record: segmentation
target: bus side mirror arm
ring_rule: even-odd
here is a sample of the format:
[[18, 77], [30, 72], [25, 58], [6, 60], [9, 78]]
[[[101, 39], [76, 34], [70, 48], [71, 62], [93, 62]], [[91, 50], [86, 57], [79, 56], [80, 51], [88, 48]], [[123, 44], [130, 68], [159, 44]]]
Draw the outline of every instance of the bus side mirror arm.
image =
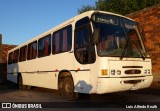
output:
[[141, 33], [143, 41], [146, 41], [146, 37], [144, 31], [145, 30], [141, 30]]
[[99, 30], [97, 29], [95, 29], [93, 33], [93, 43], [98, 44], [99, 40]]

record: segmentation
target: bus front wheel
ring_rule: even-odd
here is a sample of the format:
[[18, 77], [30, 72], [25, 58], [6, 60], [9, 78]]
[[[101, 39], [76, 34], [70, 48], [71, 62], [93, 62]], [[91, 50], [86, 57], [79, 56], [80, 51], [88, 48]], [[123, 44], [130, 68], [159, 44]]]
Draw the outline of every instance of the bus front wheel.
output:
[[71, 77], [65, 77], [63, 81], [62, 91], [63, 93], [64, 98], [68, 100], [77, 100], [78, 98], [78, 93], [74, 92], [74, 85], [73, 81]]
[[23, 80], [21, 74], [18, 78], [18, 88], [22, 90], [25, 90], [26, 89], [26, 85], [23, 85]]
[[63, 83], [63, 79], [59, 79], [58, 86], [58, 91], [60, 95], [63, 95], [63, 89], [62, 91]]

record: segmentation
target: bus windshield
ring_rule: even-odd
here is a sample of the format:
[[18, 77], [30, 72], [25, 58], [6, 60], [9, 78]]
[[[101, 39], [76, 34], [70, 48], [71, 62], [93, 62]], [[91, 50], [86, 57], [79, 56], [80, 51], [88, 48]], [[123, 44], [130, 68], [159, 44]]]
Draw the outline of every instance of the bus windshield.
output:
[[148, 54], [146, 54], [145, 50], [144, 50], [142, 42], [140, 41], [140, 37], [138, 34], [137, 27], [137, 23], [128, 19], [112, 15], [106, 14], [96, 13], [92, 18], [94, 30], [98, 30], [98, 38], [97, 47], [98, 55], [100, 56], [104, 56], [125, 57], [131, 57], [138, 58], [142, 57], [143, 58], [148, 57]]

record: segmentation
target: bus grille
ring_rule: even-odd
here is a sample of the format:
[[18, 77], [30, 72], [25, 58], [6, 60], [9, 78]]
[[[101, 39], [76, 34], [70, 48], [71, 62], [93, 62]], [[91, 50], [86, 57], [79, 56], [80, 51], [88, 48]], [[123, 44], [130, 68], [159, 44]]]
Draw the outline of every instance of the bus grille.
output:
[[141, 70], [137, 70], [133, 69], [131, 70], [127, 70], [126, 69], [125, 74], [141, 74]]

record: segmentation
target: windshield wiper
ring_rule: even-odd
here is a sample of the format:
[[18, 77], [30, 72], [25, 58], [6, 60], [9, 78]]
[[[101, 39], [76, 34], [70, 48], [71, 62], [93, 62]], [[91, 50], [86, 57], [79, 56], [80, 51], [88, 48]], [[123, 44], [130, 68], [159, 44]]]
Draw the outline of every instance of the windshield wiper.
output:
[[121, 19], [122, 24], [123, 26], [123, 30], [126, 40], [126, 45], [125, 45], [122, 53], [120, 57], [120, 60], [122, 60], [126, 52], [126, 49], [127, 51], [129, 47], [131, 50], [130, 51], [132, 52], [132, 56], [133, 54], [132, 49], [130, 45], [127, 43], [130, 43], [129, 36], [128, 38], [127, 32], [125, 28], [125, 26], [123, 20]]
[[122, 60], [126, 52], [127, 48], [127, 44], [126, 44], [123, 49], [123, 51], [120, 57], [120, 60]]
[[[123, 51], [120, 57], [120, 60], [122, 60], [127, 50], [130, 50], [132, 54], [131, 54], [133, 57], [133, 48], [128, 49], [129, 45], [128, 47], [128, 41], [127, 44], [124, 46]], [[136, 48], [139, 52], [143, 60], [145, 60], [145, 57], [140, 50], [136, 45], [134, 41], [132, 41], [133, 45], [134, 44]], [[131, 43], [132, 42], [130, 42], [130, 43]]]
[[139, 52], [143, 60], [145, 60], [145, 57], [140, 50], [136, 45], [134, 41], [131, 42], [135, 45], [136, 48]]
[[133, 56], [133, 52], [131, 47], [130, 47], [128, 43], [129, 43], [128, 41], [127, 44], [124, 46], [123, 51], [120, 57], [120, 59], [121, 61], [124, 57], [127, 50], [127, 56], [130, 57], [128, 56]]

